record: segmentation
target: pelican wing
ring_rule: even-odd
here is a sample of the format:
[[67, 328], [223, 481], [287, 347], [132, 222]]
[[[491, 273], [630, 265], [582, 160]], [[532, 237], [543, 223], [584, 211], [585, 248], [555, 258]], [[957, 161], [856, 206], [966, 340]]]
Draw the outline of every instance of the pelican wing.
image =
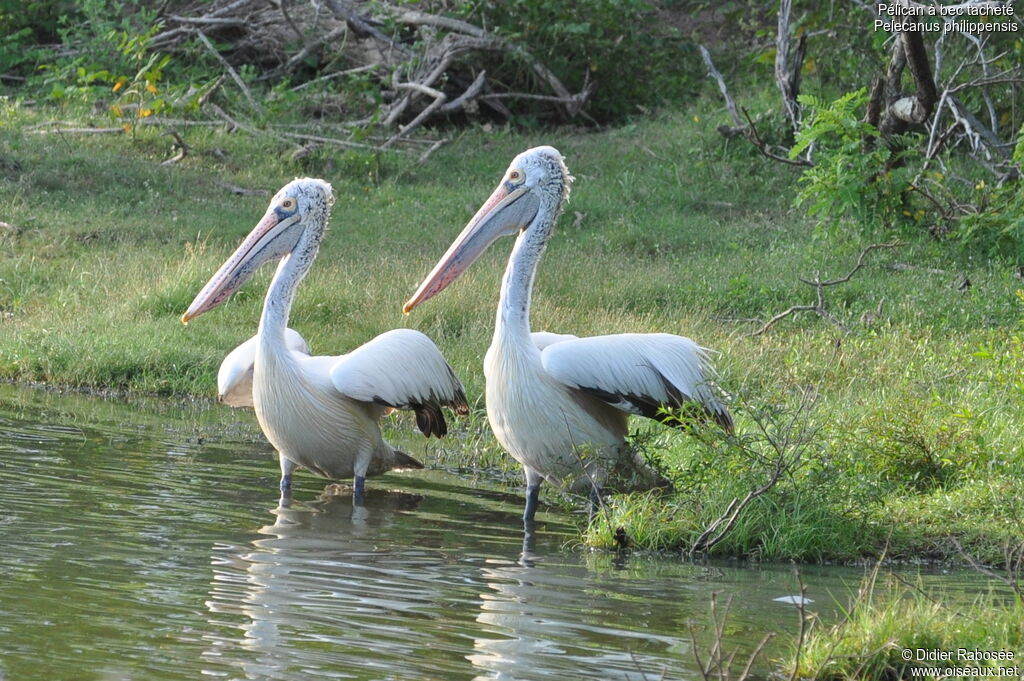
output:
[[329, 371], [334, 388], [351, 399], [415, 411], [418, 428], [426, 435], [442, 436], [447, 433], [447, 425], [439, 407], [447, 406], [461, 414], [469, 413], [463, 386], [439, 350], [427, 336], [412, 329], [397, 329], [382, 334], [339, 359]]
[[705, 415], [731, 431], [732, 418], [709, 382], [714, 372], [708, 360], [706, 350], [687, 338], [669, 334], [621, 334], [561, 341], [543, 348], [541, 354], [544, 369], [554, 378], [569, 387], [590, 394], [620, 410], [673, 424], [675, 419], [666, 414], [663, 408], [678, 409], [692, 402], [699, 407]]
[[[253, 373], [258, 337], [254, 336], [241, 344], [227, 355], [220, 366], [217, 377], [218, 391], [218, 399], [221, 403], [235, 407], [253, 407], [252, 389]], [[289, 350], [304, 355], [310, 355], [310, 349], [304, 338], [292, 328], [286, 328], [286, 345]]]
[[560, 334], [544, 331], [531, 332], [531, 340], [538, 350], [542, 350], [554, 344], [570, 340], [578, 340], [577, 336], [569, 334]]

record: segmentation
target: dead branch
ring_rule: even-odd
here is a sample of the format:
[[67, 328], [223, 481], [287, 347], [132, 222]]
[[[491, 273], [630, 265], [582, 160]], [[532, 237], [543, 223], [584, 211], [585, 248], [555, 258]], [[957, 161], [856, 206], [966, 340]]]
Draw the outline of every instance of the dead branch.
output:
[[213, 184], [237, 195], [256, 195], [261, 196], [270, 194], [268, 190], [244, 188], [221, 180], [213, 180]]
[[172, 157], [160, 163], [161, 166], [165, 166], [172, 165], [184, 159], [191, 149], [188, 146], [176, 129], [172, 128], [167, 130], [164, 134], [172, 137], [174, 141], [172, 149], [176, 149], [177, 153]]
[[784, 111], [794, 133], [800, 128], [800, 108], [797, 100], [799, 84], [799, 75], [805, 52], [805, 39], [801, 38], [800, 45], [796, 53], [795, 59], [790, 60], [790, 41], [791, 37], [790, 20], [792, 0], [781, 0], [778, 16], [774, 70], [776, 83], [782, 95]]
[[743, 510], [754, 500], [773, 488], [788, 468], [787, 462], [784, 457], [779, 457], [772, 473], [767, 481], [760, 487], [747, 493], [741, 502], [737, 497], [733, 499], [722, 514], [709, 526], [705, 530], [692, 545], [689, 552], [691, 558], [698, 553], [706, 553], [723, 540], [726, 535], [731, 531]]
[[427, 150], [423, 152], [417, 160], [418, 165], [426, 162], [433, 153], [442, 146], [451, 140], [444, 138], [435, 141]]
[[[720, 516], [706, 528], [690, 548], [689, 554], [691, 558], [697, 553], [706, 553], [723, 540], [734, 526], [743, 510], [753, 501], [773, 488], [783, 476], [789, 474], [798, 467], [806, 447], [815, 440], [822, 425], [814, 426], [808, 424], [807, 415], [821, 393], [819, 385], [813, 388], [805, 389], [801, 395], [800, 402], [783, 424], [771, 416], [755, 415], [754, 421], [760, 432], [760, 441], [766, 444], [773, 458], [769, 475], [765, 483], [747, 493], [742, 500], [734, 498]], [[742, 449], [750, 458], [761, 458], [749, 441], [734, 437], [730, 441]]]
[[734, 136], [746, 128], [740, 116], [735, 103], [728, 90], [722, 74], [718, 71], [713, 62], [710, 53], [704, 45], [698, 45], [700, 51], [704, 62], [708, 70], [708, 75], [716, 81], [734, 125], [732, 134], [726, 134], [726, 136]]
[[950, 95], [947, 99], [947, 104], [953, 116], [964, 130], [970, 141], [972, 153], [977, 153], [980, 149], [985, 152], [986, 160], [992, 161], [996, 155], [1000, 161], [1010, 159], [1010, 145], [1001, 140], [967, 109], [957, 97]]
[[35, 130], [30, 131], [34, 134], [56, 134], [60, 135], [67, 134], [123, 134], [126, 130], [122, 127], [100, 128], [54, 128]]
[[373, 63], [357, 67], [335, 72], [318, 77], [295, 86], [290, 91], [296, 92], [324, 82], [330, 80], [341, 77], [371, 71], [382, 69], [382, 64], [377, 63]]
[[420, 125], [429, 118], [432, 113], [439, 108], [447, 101], [447, 97], [444, 93], [424, 85], [417, 83], [402, 83], [397, 86], [402, 89], [408, 89], [424, 93], [434, 97], [434, 101], [418, 114], [414, 119], [404, 126], [393, 136], [382, 145], [382, 148], [386, 149], [399, 139]]
[[883, 266], [887, 269], [903, 272], [904, 271], [921, 271], [929, 274], [940, 275], [948, 274], [946, 270], [935, 268], [928, 268], [907, 263], [892, 263]]
[[465, 107], [477, 97], [482, 90], [486, 81], [486, 71], [482, 70], [466, 90], [460, 95], [453, 100], [445, 103], [439, 107], [438, 112], [446, 114], [456, 111]]
[[[311, 54], [325, 44], [336, 40], [347, 33], [348, 29], [347, 26], [340, 26], [313, 41], [307, 43], [304, 47], [291, 57], [280, 69], [269, 72], [260, 78], [263, 80], [272, 78], [284, 73], [290, 73], [299, 65]], [[280, 6], [284, 9], [284, 2]]]
[[958, 552], [975, 571], [985, 576], [1003, 583], [1013, 591], [1019, 600], [1024, 600], [1024, 583], [1020, 580], [1024, 574], [1024, 541], [1005, 545], [1005, 551], [1006, 575], [1001, 575], [983, 565], [973, 556], [966, 551], [956, 537], [950, 536], [949, 538]]
[[884, 248], [896, 248], [904, 245], [899, 242], [872, 244], [865, 247], [858, 256], [856, 263], [848, 273], [842, 277], [830, 280], [822, 280], [817, 276], [812, 280], [799, 277], [799, 282], [815, 287], [816, 293], [816, 303], [812, 305], [795, 305], [771, 318], [757, 330], [747, 335], [752, 337], [761, 335], [765, 333], [781, 320], [795, 313], [805, 311], [812, 311], [847, 333], [851, 332], [849, 328], [827, 310], [827, 306], [825, 298], [825, 288], [848, 282], [863, 266], [865, 255], [874, 250]]
[[800, 157], [794, 159], [787, 156], [781, 156], [771, 151], [768, 147], [767, 143], [761, 138], [754, 122], [745, 108], [741, 110], [748, 123], [751, 135], [749, 138], [761, 154], [770, 159], [790, 165], [806, 167], [813, 167], [813, 162], [806, 158]]
[[258, 112], [262, 112], [262, 109], [253, 96], [251, 92], [237, 72], [216, 49], [202, 30], [196, 30], [195, 33], [206, 48], [224, 68], [243, 93], [252, 108]]
[[385, 46], [390, 50], [399, 54], [406, 58], [413, 56], [412, 50], [386, 35], [372, 25], [370, 21], [358, 13], [348, 0], [324, 0], [329, 9], [338, 17], [344, 20], [351, 29], [360, 37], [371, 37]]
[[[736, 653], [725, 654], [723, 646], [731, 600], [727, 600], [722, 615], [718, 614], [718, 592], [712, 592], [710, 609], [712, 641], [707, 660], [702, 659], [694, 630], [690, 626], [691, 648], [703, 681], [729, 681], [733, 680], [732, 667]], [[736, 677], [735, 681], [747, 681], [750, 677], [750, 673], [754, 662], [771, 639], [776, 635], [772, 632], [765, 634], [749, 656], [742, 672]]]

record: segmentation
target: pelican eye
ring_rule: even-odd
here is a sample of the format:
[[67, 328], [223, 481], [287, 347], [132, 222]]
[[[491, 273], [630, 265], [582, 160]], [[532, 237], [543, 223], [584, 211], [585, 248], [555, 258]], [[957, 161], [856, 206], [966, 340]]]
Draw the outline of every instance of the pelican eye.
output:
[[508, 181], [513, 184], [521, 184], [525, 179], [525, 174], [521, 170], [515, 169], [517, 170], [511, 170], [508, 174]]
[[295, 209], [297, 205], [297, 203], [295, 199], [291, 197], [286, 197], [280, 204], [282, 209], [286, 211], [291, 211]]

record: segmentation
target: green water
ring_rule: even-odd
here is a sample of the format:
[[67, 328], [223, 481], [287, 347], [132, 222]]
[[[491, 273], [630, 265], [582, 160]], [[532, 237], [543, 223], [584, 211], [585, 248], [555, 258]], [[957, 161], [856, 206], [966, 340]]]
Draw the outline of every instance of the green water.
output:
[[[708, 643], [710, 594], [730, 603], [727, 646], [750, 652], [766, 631], [791, 632], [797, 627], [794, 607], [772, 599], [798, 592], [796, 578], [787, 567], [696, 566], [672, 557], [616, 556], [573, 549], [570, 520], [548, 510], [532, 540], [523, 542], [518, 492], [433, 469], [370, 479], [364, 507], [343, 492], [326, 496], [324, 481], [299, 473], [292, 505], [278, 507], [276, 461], [249, 413], [208, 404], [184, 405], [155, 401], [128, 403], [0, 386], [0, 680], [243, 679], [531, 680], [536, 679], [698, 679], [690, 638]], [[814, 606], [827, 620], [861, 577], [860, 569], [807, 569], [802, 574]]]

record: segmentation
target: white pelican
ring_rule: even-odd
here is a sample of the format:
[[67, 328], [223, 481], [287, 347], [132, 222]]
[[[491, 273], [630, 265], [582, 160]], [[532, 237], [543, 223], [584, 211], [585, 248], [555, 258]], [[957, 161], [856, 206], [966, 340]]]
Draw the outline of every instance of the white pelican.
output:
[[418, 428], [426, 435], [443, 436], [448, 431], [440, 406], [448, 406], [460, 413], [468, 413], [463, 386], [432, 341], [417, 330], [399, 329], [386, 332], [344, 356], [310, 356], [288, 340], [287, 322], [296, 289], [312, 265], [327, 227], [333, 198], [331, 186], [320, 179], [296, 179], [277, 192], [263, 218], [195, 298], [181, 319], [185, 323], [222, 303], [268, 261], [282, 259], [267, 293], [253, 352], [252, 403], [263, 432], [279, 454], [282, 491], [289, 490], [293, 471], [300, 466], [331, 480], [354, 476], [355, 493], [362, 496], [365, 477], [396, 468], [422, 468], [421, 464], [382, 440], [378, 421], [388, 408], [415, 410]]
[[688, 338], [667, 334], [623, 334], [584, 338], [541, 332], [531, 334], [529, 320], [530, 302], [535, 273], [573, 180], [558, 150], [543, 145], [517, 155], [495, 191], [472, 219], [404, 307], [405, 313], [445, 289], [499, 237], [518, 235], [502, 283], [493, 339], [484, 361], [487, 414], [495, 436], [510, 455], [523, 465], [527, 488], [524, 522], [533, 522], [540, 485], [543, 480], [573, 491], [589, 489], [594, 502], [612, 473], [623, 482], [622, 488], [642, 489], [660, 485], [664, 482], [625, 442], [628, 414], [635, 414], [665, 422], [675, 422], [662, 408], [686, 408], [731, 430], [733, 420], [707, 380], [714, 373], [704, 349]]

